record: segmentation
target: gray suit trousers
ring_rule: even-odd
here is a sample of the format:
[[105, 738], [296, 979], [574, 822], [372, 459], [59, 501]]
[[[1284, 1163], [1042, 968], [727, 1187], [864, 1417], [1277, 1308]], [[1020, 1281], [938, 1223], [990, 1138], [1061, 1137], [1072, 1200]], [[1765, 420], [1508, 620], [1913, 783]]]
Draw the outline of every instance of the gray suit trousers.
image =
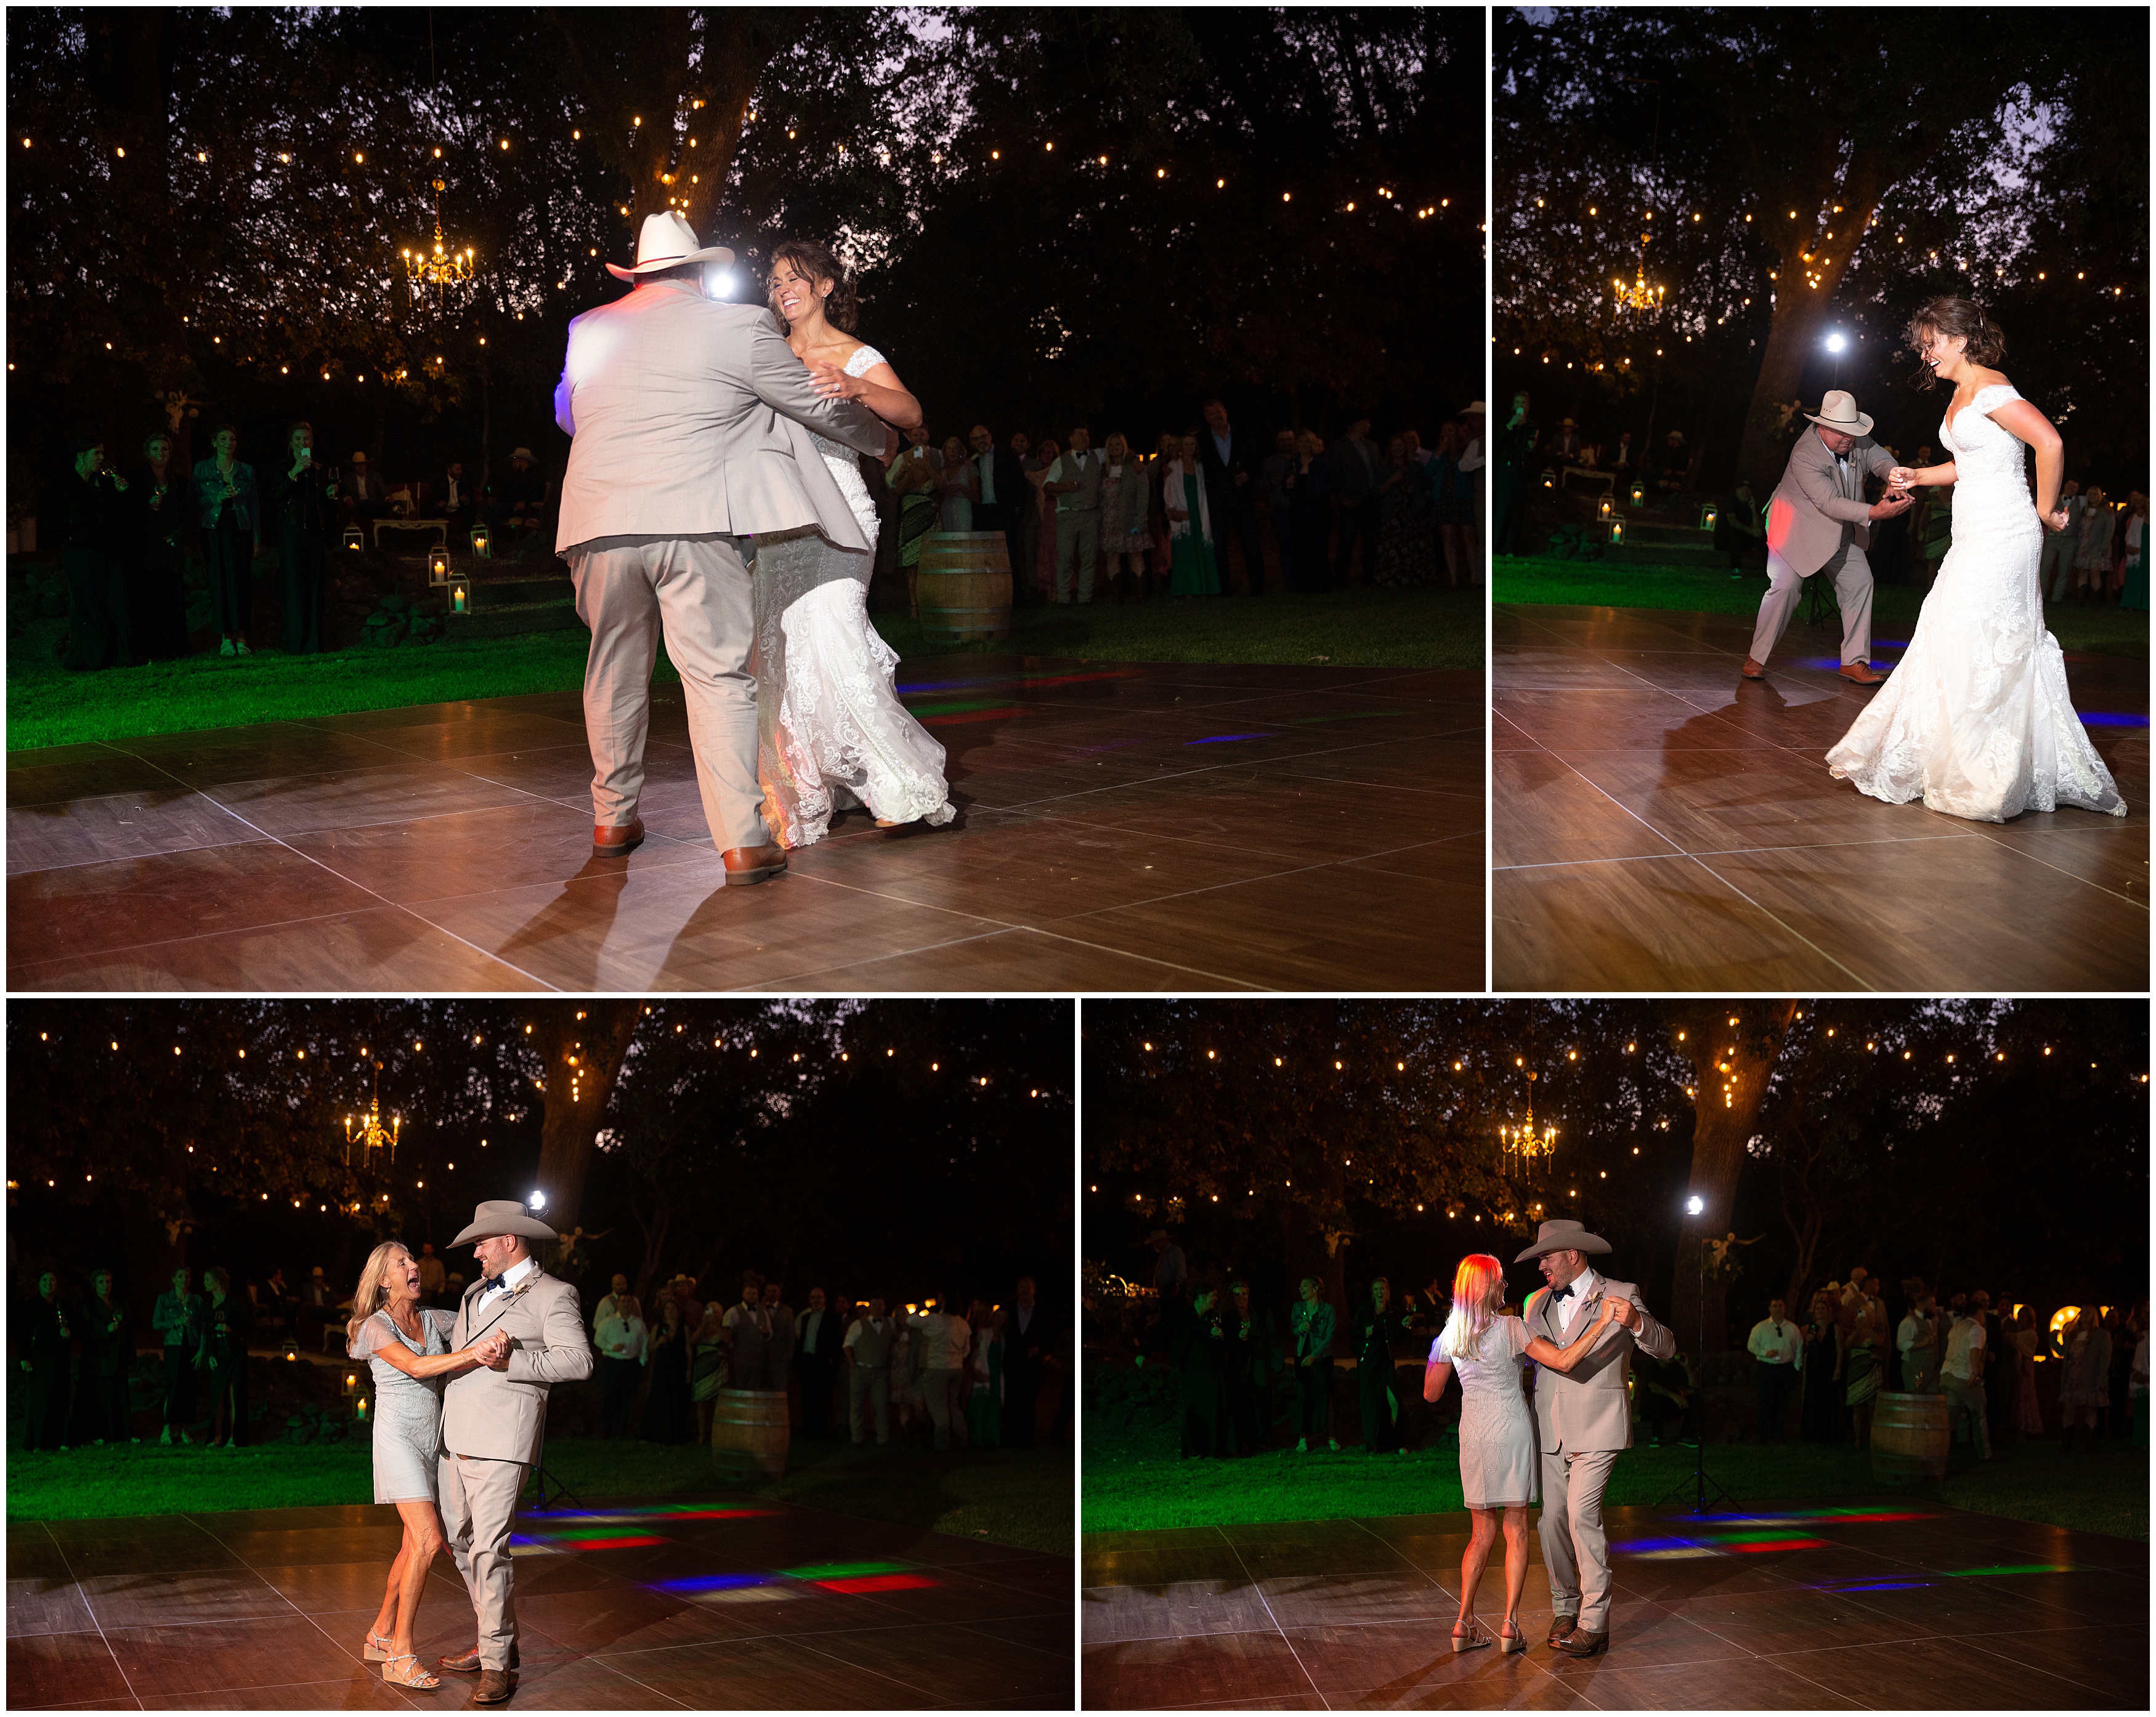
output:
[[1602, 1514], [1604, 1491], [1618, 1451], [1570, 1452], [1545, 1448], [1541, 1453], [1543, 1507], [1539, 1521], [1539, 1533], [1553, 1612], [1558, 1616], [1575, 1615], [1581, 1630], [1599, 1633], [1608, 1629], [1610, 1581], [1607, 1542]]
[[865, 1441], [869, 1408], [873, 1407], [875, 1441], [880, 1446], [890, 1443], [890, 1373], [887, 1366], [867, 1366], [856, 1364], [850, 1369], [849, 1386], [851, 1442], [859, 1446]]
[[[1813, 575], [1832, 577], [1843, 619], [1842, 665], [1869, 661], [1871, 646], [1871, 617], [1874, 583], [1865, 551], [1852, 541]], [[1765, 664], [1801, 599], [1803, 577], [1772, 550], [1767, 561], [1770, 587], [1761, 604], [1749, 654], [1755, 662]]]
[[470, 1591], [477, 1620], [477, 1643], [483, 1669], [506, 1670], [516, 1641], [510, 1539], [515, 1506], [527, 1471], [525, 1463], [454, 1455], [444, 1450], [439, 1458], [439, 1507], [449, 1549]]
[[624, 827], [635, 817], [644, 781], [651, 675], [661, 637], [681, 679], [702, 807], [716, 846], [721, 850], [770, 844], [757, 775], [757, 715], [750, 658], [754, 638], [751, 577], [733, 537], [631, 541], [604, 540], [570, 552], [578, 614], [593, 631], [583, 696], [588, 737], [595, 769], [592, 791], [596, 825]]

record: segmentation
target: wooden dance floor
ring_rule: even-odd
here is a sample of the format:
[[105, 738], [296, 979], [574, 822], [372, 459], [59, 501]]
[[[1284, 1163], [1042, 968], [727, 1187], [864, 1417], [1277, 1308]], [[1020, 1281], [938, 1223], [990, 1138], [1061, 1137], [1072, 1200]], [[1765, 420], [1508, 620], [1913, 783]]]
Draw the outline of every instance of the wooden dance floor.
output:
[[[2111, 656], [2069, 655], [2071, 695], [2130, 807], [2123, 820], [2069, 808], [1989, 825], [1874, 800], [1828, 775], [1823, 756], [1872, 694], [1838, 678], [1839, 628], [1793, 623], [1764, 682], [1740, 679], [1752, 628], [1749, 618], [1652, 610], [1501, 605], [1493, 612], [1492, 939], [1495, 987], [1513, 991], [2138, 992], [2148, 984], [2148, 664]], [[1880, 640], [1875, 666], [1889, 667], [1907, 641]]]
[[9, 987], [377, 992], [729, 990], [817, 991], [1481, 990], [1484, 980], [1484, 678], [1479, 672], [1315, 667], [1128, 665], [963, 657], [905, 664], [901, 694], [948, 751], [955, 826], [884, 832], [857, 809], [773, 884], [726, 889], [699, 804], [679, 686], [654, 689], [643, 847], [626, 861], [590, 858], [589, 759], [578, 694], [551, 694], [11, 753], [8, 761]]
[[[510, 1709], [1070, 1708], [1073, 1690], [1072, 1560], [744, 1499], [525, 1516], [513, 1544], [521, 1669]], [[7, 1704], [10, 1709], [439, 1709], [469, 1707], [477, 1678], [443, 1673], [436, 1692], [390, 1688], [361, 1654], [402, 1530], [389, 1507], [352, 1506], [8, 1525]], [[475, 1618], [463, 1584], [444, 1557], [430, 1576], [415, 1642], [424, 1664], [471, 1644]]]
[[[1608, 1512], [1613, 1578], [1609, 1651], [1598, 1658], [1567, 1659], [1545, 1645], [1552, 1613], [1537, 1539], [1522, 1614], [1526, 1653], [1450, 1650], [1467, 1520], [1464, 1513], [1085, 1535], [1081, 1681], [1084, 1706], [1206, 1708], [2146, 1709], [2149, 1694], [2148, 1545], [1896, 1499], [1712, 1518], [1628, 1507]], [[1492, 1630], [1503, 1612], [1502, 1540], [1476, 1607]]]

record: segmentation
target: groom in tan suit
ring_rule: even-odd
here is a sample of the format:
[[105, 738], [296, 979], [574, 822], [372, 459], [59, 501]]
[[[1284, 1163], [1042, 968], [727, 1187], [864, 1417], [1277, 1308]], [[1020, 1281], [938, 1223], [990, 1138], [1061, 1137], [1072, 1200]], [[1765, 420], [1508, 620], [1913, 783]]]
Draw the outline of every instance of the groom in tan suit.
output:
[[730, 884], [758, 883], [783, 873], [787, 859], [762, 819], [757, 775], [751, 569], [757, 548], [817, 532], [843, 549], [873, 551], [808, 432], [879, 457], [896, 443], [887, 426], [857, 402], [823, 398], [765, 307], [707, 299], [702, 271], [732, 263], [731, 250], [701, 247], [687, 221], [670, 211], [644, 220], [634, 268], [607, 267], [636, 290], [573, 319], [555, 401], [557, 424], [574, 439], [563, 481], [557, 551], [571, 565], [579, 616], [592, 630], [583, 701], [593, 764], [594, 856], [626, 856], [644, 837], [639, 816], [651, 676], [661, 635], [681, 679], [703, 811]]
[[1858, 411], [1852, 395], [1835, 390], [1825, 395], [1820, 414], [1805, 414], [1815, 428], [1799, 436], [1768, 508], [1768, 589], [1762, 602], [1749, 653], [1740, 671], [1746, 679], [1763, 679], [1765, 664], [1800, 600], [1804, 580], [1821, 574], [1832, 578], [1843, 618], [1840, 676], [1856, 684], [1876, 684], [1886, 678], [1869, 666], [1873, 582], [1868, 563], [1869, 523], [1897, 516], [1912, 504], [1909, 492], [1890, 489], [1876, 504], [1863, 500], [1865, 477], [1874, 471], [1884, 477], [1895, 462], [1870, 436], [1874, 420]]
[[1548, 1287], [1531, 1295], [1523, 1315], [1528, 1332], [1562, 1348], [1599, 1315], [1605, 1299], [1618, 1301], [1616, 1317], [1627, 1333], [1604, 1340], [1568, 1372], [1537, 1366], [1535, 1402], [1543, 1500], [1539, 1530], [1554, 1617], [1548, 1644], [1568, 1656], [1588, 1657], [1608, 1649], [1610, 1575], [1601, 1509], [1604, 1490], [1617, 1453], [1631, 1445], [1628, 1377], [1634, 1346], [1663, 1361], [1676, 1351], [1673, 1334], [1647, 1315], [1635, 1284], [1609, 1279], [1586, 1263], [1587, 1254], [1608, 1254], [1610, 1245], [1573, 1219], [1543, 1222], [1537, 1239], [1515, 1262], [1537, 1259]]
[[444, 1670], [480, 1675], [475, 1702], [496, 1704], [510, 1697], [517, 1662], [510, 1537], [515, 1507], [530, 1465], [538, 1459], [549, 1386], [588, 1377], [595, 1366], [574, 1287], [545, 1273], [530, 1253], [527, 1242], [557, 1238], [515, 1200], [484, 1202], [452, 1246], [472, 1244], [483, 1274], [462, 1298], [453, 1335], [461, 1348], [495, 1333], [508, 1337], [508, 1347], [497, 1361], [454, 1376], [445, 1389], [439, 1487], [439, 1507], [449, 1547], [473, 1598], [477, 1621], [477, 1643], [470, 1651], [440, 1658]]

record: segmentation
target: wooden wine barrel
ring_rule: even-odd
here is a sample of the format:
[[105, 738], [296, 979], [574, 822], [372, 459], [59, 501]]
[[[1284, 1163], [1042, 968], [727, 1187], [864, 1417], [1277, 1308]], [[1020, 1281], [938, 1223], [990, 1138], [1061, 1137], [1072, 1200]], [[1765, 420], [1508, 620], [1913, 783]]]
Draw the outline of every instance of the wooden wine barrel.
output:
[[1871, 1431], [1873, 1476], [1879, 1481], [1900, 1484], [1942, 1481], [1947, 1475], [1950, 1437], [1948, 1404], [1944, 1395], [1917, 1395], [1881, 1391], [1876, 1397]]
[[925, 537], [919, 558], [916, 590], [919, 618], [927, 639], [942, 643], [963, 643], [1009, 637], [1013, 584], [1005, 538], [1001, 532], [935, 532]]
[[788, 1397], [784, 1391], [728, 1389], [716, 1392], [711, 1436], [713, 1465], [732, 1473], [768, 1477], [783, 1476], [789, 1443]]

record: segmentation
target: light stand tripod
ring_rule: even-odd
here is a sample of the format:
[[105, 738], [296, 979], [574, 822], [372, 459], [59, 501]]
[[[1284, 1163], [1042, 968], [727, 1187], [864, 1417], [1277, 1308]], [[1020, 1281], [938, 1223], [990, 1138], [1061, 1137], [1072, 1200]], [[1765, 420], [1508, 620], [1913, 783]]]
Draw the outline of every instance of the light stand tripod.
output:
[[[561, 1508], [565, 1499], [581, 1506], [581, 1500], [548, 1471], [543, 1463], [543, 1427], [542, 1423], [541, 1443], [531, 1465], [531, 1481], [536, 1486], [536, 1499], [533, 1512], [542, 1515]], [[552, 1497], [550, 1504], [549, 1484], [552, 1486]]]
[[1696, 1499], [1692, 1512], [1702, 1517], [1709, 1515], [1708, 1492], [1711, 1486], [1716, 1498], [1731, 1511], [1735, 1511], [1735, 1500], [1723, 1487], [1707, 1476], [1704, 1467], [1705, 1402], [1701, 1392], [1703, 1385], [1706, 1351], [1704, 1343], [1704, 1280], [1707, 1239], [1703, 1232], [1699, 1238], [1699, 1291], [1697, 1311], [1697, 1371], [1691, 1386], [1692, 1404], [1697, 1407], [1695, 1472], [1689, 1482], [1682, 1480], [1657, 1501], [1656, 1507], [1664, 1507], [1689, 1488], [1695, 1490]]

